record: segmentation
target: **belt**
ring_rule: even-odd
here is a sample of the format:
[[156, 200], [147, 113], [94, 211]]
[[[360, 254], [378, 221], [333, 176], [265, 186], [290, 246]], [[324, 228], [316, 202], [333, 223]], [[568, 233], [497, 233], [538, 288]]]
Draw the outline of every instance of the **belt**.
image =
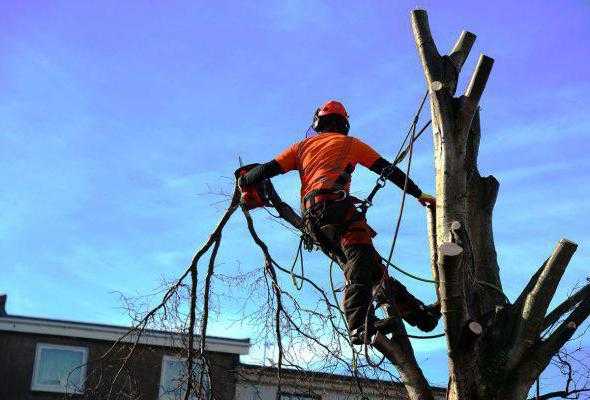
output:
[[345, 200], [348, 196], [348, 194], [345, 190], [323, 189], [315, 189], [310, 192], [303, 197], [302, 202], [302, 209], [307, 210], [315, 206], [316, 204], [328, 202], [336, 202]]

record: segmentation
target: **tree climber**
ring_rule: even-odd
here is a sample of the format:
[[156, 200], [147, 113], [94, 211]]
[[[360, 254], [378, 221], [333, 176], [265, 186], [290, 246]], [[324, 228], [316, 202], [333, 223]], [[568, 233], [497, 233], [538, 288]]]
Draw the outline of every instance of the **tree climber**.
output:
[[[415, 197], [423, 206], [434, 205], [435, 198], [425, 193], [397, 167], [390, 163], [364, 142], [348, 135], [350, 125], [347, 112], [341, 102], [330, 100], [315, 111], [312, 128], [318, 133], [292, 145], [271, 161], [255, 166], [239, 178], [238, 184], [244, 193], [263, 180], [298, 169], [301, 181], [301, 205], [305, 231], [316, 243], [336, 250], [346, 261], [344, 272], [346, 281], [343, 304], [352, 344], [362, 344], [365, 337], [370, 338], [375, 331], [374, 325], [375, 319], [372, 304], [374, 287], [385, 278], [394, 295], [395, 302], [403, 319], [424, 331], [431, 331], [437, 324], [440, 317], [440, 308], [437, 303], [427, 306], [410, 294], [400, 282], [387, 276], [380, 256], [373, 246], [372, 239], [376, 234], [367, 223], [364, 214], [356, 209], [360, 201], [349, 194], [352, 174], [357, 163], [385, 177], [403, 190], [405, 184], [407, 193]], [[375, 299], [382, 303], [388, 302], [379, 291]], [[369, 333], [364, 335], [365, 318], [369, 319]]]

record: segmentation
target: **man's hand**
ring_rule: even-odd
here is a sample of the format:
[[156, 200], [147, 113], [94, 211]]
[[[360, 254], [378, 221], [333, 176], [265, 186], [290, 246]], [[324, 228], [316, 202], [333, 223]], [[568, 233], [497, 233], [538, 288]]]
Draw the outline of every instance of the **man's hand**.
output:
[[238, 188], [242, 193], [244, 190], [244, 186], [241, 181], [242, 181], [243, 175], [237, 177], [237, 184]]
[[426, 193], [422, 192], [419, 197], [418, 200], [423, 206], [435, 206], [436, 202], [436, 201], [435, 197]]

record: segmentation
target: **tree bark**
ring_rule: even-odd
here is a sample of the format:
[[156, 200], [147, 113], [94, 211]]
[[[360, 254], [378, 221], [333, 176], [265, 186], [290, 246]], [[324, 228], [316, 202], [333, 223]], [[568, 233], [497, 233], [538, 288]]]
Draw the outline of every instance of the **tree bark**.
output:
[[376, 334], [373, 340], [372, 345], [393, 363], [398, 371], [401, 379], [411, 400], [434, 400], [433, 394], [427, 381], [418, 365], [413, 352], [411, 344], [407, 336], [401, 320], [399, 320], [400, 327], [398, 329], [398, 334], [394, 333], [394, 338], [390, 340], [380, 333]]
[[[533, 277], [515, 304], [510, 304], [502, 289], [492, 230], [492, 214], [499, 188], [499, 182], [492, 176], [481, 177], [477, 164], [481, 132], [480, 125], [479, 104], [493, 65], [493, 58], [481, 55], [464, 94], [455, 98], [459, 73], [475, 40], [475, 35], [463, 31], [449, 55], [441, 56], [432, 37], [426, 12], [415, 9], [412, 13], [412, 28], [430, 97], [435, 166], [436, 210], [430, 210], [428, 216], [431, 262], [441, 304], [447, 339], [449, 375], [448, 400], [503, 399], [525, 400], [530, 387], [551, 358], [590, 314], [590, 289], [583, 289], [546, 316], [547, 308], [576, 246], [573, 242], [562, 240], [552, 255]], [[541, 340], [541, 333], [573, 308], [570, 316], [545, 340]]]

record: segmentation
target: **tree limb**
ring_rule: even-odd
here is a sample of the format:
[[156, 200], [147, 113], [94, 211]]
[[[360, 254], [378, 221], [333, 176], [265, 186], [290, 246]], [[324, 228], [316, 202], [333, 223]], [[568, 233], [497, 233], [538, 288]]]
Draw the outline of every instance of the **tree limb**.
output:
[[499, 274], [499, 269], [494, 242], [492, 222], [493, 212], [499, 189], [499, 183], [493, 176], [481, 177], [477, 164], [481, 132], [478, 108], [473, 118], [467, 139], [465, 162], [465, 168], [467, 172], [466, 223], [466, 228], [470, 244], [470, 250], [473, 256], [474, 271], [478, 283], [475, 288], [475, 307], [471, 310], [473, 319], [479, 320], [484, 316], [490, 316], [497, 306], [503, 306], [506, 302], [506, 297], [503, 292]]
[[460, 278], [463, 249], [455, 243], [448, 242], [440, 245], [438, 249], [438, 268], [441, 280], [440, 290], [441, 306], [441, 311], [444, 317], [445, 325], [445, 329], [451, 357], [459, 342], [462, 330], [465, 312], [464, 300]]
[[442, 61], [431, 34], [428, 20], [428, 16], [425, 10], [416, 9], [412, 11], [411, 15], [413, 32], [415, 41], [424, 70], [424, 71], [429, 87], [435, 82], [443, 83], [440, 81], [442, 69]]
[[514, 387], [516, 391], [520, 391], [524, 396], [528, 391], [528, 389], [547, 366], [553, 357], [566, 342], [570, 340], [573, 335], [590, 314], [590, 297], [585, 298], [546, 340], [538, 341], [533, 348], [528, 351], [527, 356], [514, 370], [516, 372], [514, 378]]
[[[392, 362], [396, 367], [408, 393], [410, 400], [434, 400], [432, 391], [419, 366], [411, 349], [411, 345], [406, 335], [394, 335], [392, 340], [387, 339], [385, 336], [378, 332], [373, 338], [372, 345]], [[405, 330], [402, 325], [401, 329]]]
[[546, 330], [558, 321], [560, 317], [567, 313], [575, 306], [582, 301], [590, 296], [590, 284], [587, 284], [581, 289], [569, 297], [556, 307], [546, 316], [544, 321], [542, 330]]
[[426, 206], [427, 221], [428, 237], [429, 242], [430, 260], [432, 274], [433, 278], [436, 282], [436, 292], [438, 301], [440, 301], [440, 286], [439, 282], [438, 261], [436, 241], [436, 208], [433, 206]]
[[481, 54], [465, 93], [465, 96], [473, 109], [475, 109], [478, 105], [488, 80], [494, 61], [494, 59], [488, 56]]
[[590, 297], [586, 297], [582, 302], [578, 304], [572, 312], [547, 339], [541, 342], [533, 357], [536, 359], [546, 360], [548, 363], [553, 355], [572, 337], [575, 332], [590, 315]]
[[468, 56], [476, 37], [473, 33], [467, 31], [463, 31], [454, 46], [450, 53], [447, 57], [443, 57], [443, 80], [446, 84], [451, 95], [454, 95], [456, 90], [459, 74], [464, 63]]
[[453, 64], [458, 72], [460, 71], [463, 65], [467, 58], [476, 38], [476, 35], [468, 31], [463, 31], [454, 46], [449, 55], [449, 59]]
[[566, 239], [562, 239], [558, 243], [553, 253], [549, 258], [540, 273], [536, 281], [524, 299], [521, 308], [517, 309], [515, 317], [517, 322], [514, 337], [509, 354], [509, 360], [507, 364], [507, 369], [512, 369], [519, 363], [523, 356], [537, 340], [542, 329], [544, 317], [548, 307], [554, 295], [560, 280], [567, 266], [577, 247], [576, 244]]
[[531, 278], [529, 280], [527, 284], [521, 292], [518, 297], [515, 301], [513, 305], [515, 309], [521, 309], [523, 306], [527, 298], [535, 287], [537, 283], [540, 276], [543, 272], [549, 259], [546, 259]]

